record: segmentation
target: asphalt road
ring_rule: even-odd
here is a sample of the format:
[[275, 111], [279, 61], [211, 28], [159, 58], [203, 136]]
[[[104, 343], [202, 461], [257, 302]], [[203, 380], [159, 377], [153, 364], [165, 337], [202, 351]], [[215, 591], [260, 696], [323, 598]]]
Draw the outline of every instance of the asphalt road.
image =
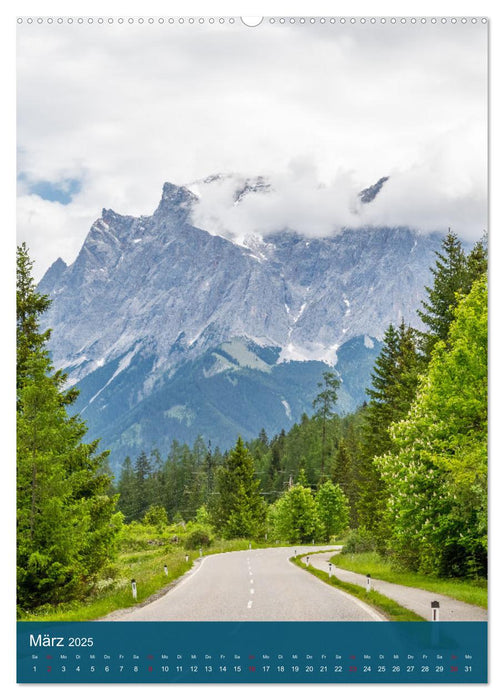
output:
[[112, 613], [105, 620], [144, 621], [383, 621], [383, 617], [367, 605], [351, 596], [328, 585], [288, 561], [295, 551], [299, 554], [320, 550], [320, 546], [309, 547], [302, 546], [239, 551], [208, 556], [199, 561], [191, 571], [171, 590], [151, 603]]

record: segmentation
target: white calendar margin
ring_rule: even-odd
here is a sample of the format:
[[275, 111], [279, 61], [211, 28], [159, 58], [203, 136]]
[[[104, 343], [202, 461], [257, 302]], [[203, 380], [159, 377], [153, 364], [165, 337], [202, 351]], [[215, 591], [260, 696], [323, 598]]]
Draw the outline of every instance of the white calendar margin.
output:
[[[503, 418], [498, 399], [504, 395], [503, 370], [500, 349], [504, 343], [504, 334], [498, 313], [500, 300], [504, 298], [504, 278], [501, 269], [504, 264], [504, 219], [501, 205], [503, 181], [502, 157], [504, 146], [499, 126], [503, 124], [504, 11], [491, 0], [401, 2], [397, 0], [374, 1], [280, 0], [260, 1], [204, 0], [143, 0], [139, 2], [113, 0], [61, 1], [20, 0], [16, 3], [8, 1], [1, 11], [0, 31], [2, 106], [0, 110], [3, 164], [0, 170], [3, 220], [4, 254], [0, 256], [0, 296], [2, 307], [3, 334], [8, 336], [7, 347], [2, 347], [2, 417], [4, 452], [4, 478], [8, 471], [8, 489], [2, 488], [2, 524], [4, 528], [4, 567], [1, 593], [2, 609], [2, 676], [0, 686], [18, 697], [56, 698], [71, 697], [101, 697], [137, 698], [147, 692], [150, 697], [190, 698], [204, 694], [206, 699], [239, 697], [248, 700], [259, 696], [267, 698], [287, 695], [296, 700], [311, 692], [354, 698], [424, 697], [428, 694], [429, 700], [473, 697], [482, 693], [487, 697], [498, 697], [504, 689], [504, 660], [498, 654], [504, 651], [500, 629], [504, 622], [502, 599], [503, 566], [497, 555], [501, 545], [497, 533], [504, 532], [504, 526], [497, 494], [504, 494], [501, 459], [503, 452], [495, 436]], [[14, 333], [15, 171], [15, 16], [65, 16], [71, 15], [146, 16], [310, 16], [465, 16], [488, 17], [490, 21], [490, 104], [491, 108], [490, 181], [490, 284], [491, 366], [490, 491], [491, 556], [489, 675], [490, 685], [324, 684], [190, 685], [54, 685], [50, 686], [16, 685], [15, 680], [15, 522], [15, 458], [14, 377], [15, 337]]]

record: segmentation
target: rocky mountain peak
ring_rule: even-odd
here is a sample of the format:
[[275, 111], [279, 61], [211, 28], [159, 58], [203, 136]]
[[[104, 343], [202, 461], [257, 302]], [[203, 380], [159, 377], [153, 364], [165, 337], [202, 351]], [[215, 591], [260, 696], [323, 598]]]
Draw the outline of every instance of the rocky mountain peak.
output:
[[176, 185], [166, 181], [163, 186], [161, 201], [155, 214], [168, 215], [184, 214], [186, 219], [190, 211], [192, 206], [198, 199], [195, 194], [185, 187]]
[[385, 176], [381, 178], [373, 185], [360, 191], [358, 196], [359, 196], [361, 202], [365, 204], [370, 202], [374, 200], [381, 190], [384, 184], [389, 180], [389, 176]]
[[[270, 424], [276, 430], [290, 424], [312, 405], [307, 399], [328, 363], [342, 373], [343, 347], [353, 348], [354, 340], [363, 356], [357, 361], [349, 349], [347, 360], [352, 375], [344, 374], [347, 411], [364, 399], [363, 386], [375, 348], [361, 338], [381, 338], [389, 323], [419, 323], [416, 315], [440, 238], [437, 234], [423, 236], [408, 228], [343, 229], [339, 235], [310, 238], [289, 230], [248, 241], [246, 246], [193, 226], [190, 212], [198, 198], [189, 188], [166, 182], [159, 205], [152, 216], [123, 216], [107, 208], [93, 225], [75, 262], [67, 267], [60, 258], [50, 267], [38, 288], [51, 296], [53, 303], [44, 317], [44, 326], [53, 329], [50, 346], [55, 368], [67, 370], [69, 380], [80, 387], [79, 409], [97, 437], [104, 436], [106, 447], [152, 449], [150, 433], [153, 423], [166, 439], [193, 439], [200, 430], [208, 440], [241, 432], [251, 438], [263, 419], [261, 403], [270, 405], [276, 417]], [[268, 188], [268, 182], [262, 178], [242, 178], [239, 198]], [[360, 194], [362, 202], [372, 201], [388, 178], [383, 178]], [[235, 420], [241, 397], [250, 404], [250, 416]], [[199, 400], [201, 391], [208, 393], [206, 418]], [[354, 388], [352, 376], [360, 378]]]

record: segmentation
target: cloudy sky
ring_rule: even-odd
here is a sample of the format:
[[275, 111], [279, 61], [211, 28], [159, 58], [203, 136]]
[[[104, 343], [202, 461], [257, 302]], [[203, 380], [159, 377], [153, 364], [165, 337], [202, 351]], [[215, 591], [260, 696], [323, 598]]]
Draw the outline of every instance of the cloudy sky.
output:
[[[234, 24], [125, 23], [21, 24], [18, 28], [18, 239], [28, 241], [39, 277], [59, 255], [71, 264], [102, 207], [133, 215], [150, 214], [157, 207], [164, 181], [188, 185], [215, 173], [238, 173], [244, 176], [264, 175], [272, 184], [272, 191], [245, 198], [242, 207], [232, 207], [230, 187], [200, 187], [202, 199], [194, 221], [230, 237], [294, 227], [307, 235], [336, 235], [342, 226], [369, 224], [408, 225], [427, 231], [453, 228], [468, 241], [478, 239], [486, 228], [487, 170], [487, 25], [480, 23], [392, 24], [284, 23], [264, 21], [258, 28], [245, 27], [237, 18]], [[366, 207], [356, 207], [356, 193], [384, 176], [390, 177], [376, 201]]]

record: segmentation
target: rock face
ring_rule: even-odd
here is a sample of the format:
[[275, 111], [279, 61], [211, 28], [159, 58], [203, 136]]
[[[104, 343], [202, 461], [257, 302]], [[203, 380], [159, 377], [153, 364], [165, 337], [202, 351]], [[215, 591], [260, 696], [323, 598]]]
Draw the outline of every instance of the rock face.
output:
[[[440, 242], [439, 234], [420, 235], [407, 228], [351, 229], [327, 238], [307, 238], [289, 230], [264, 237], [251, 237], [242, 244], [197, 228], [191, 222], [191, 210], [197, 198], [189, 189], [165, 183], [160, 204], [152, 216], [127, 217], [106, 209], [92, 227], [75, 262], [67, 267], [60, 258], [48, 270], [38, 288], [54, 300], [43, 322], [53, 330], [50, 346], [55, 367], [64, 369], [81, 390], [78, 407], [88, 424], [91, 437], [102, 436], [102, 447], [112, 448], [111, 463], [116, 466], [126, 455], [157, 447], [162, 451], [173, 439], [193, 440], [198, 434], [225, 448], [234, 442], [238, 433], [250, 439], [263, 427], [271, 434], [298, 421], [303, 411], [309, 412], [325, 362], [335, 366], [342, 378], [340, 410], [351, 410], [365, 399], [364, 389], [388, 323], [409, 322], [418, 326], [416, 310], [430, 277], [429, 267]], [[359, 194], [362, 202], [374, 200], [387, 178]], [[268, 189], [261, 179], [237, 192], [237, 204], [252, 189]]]

